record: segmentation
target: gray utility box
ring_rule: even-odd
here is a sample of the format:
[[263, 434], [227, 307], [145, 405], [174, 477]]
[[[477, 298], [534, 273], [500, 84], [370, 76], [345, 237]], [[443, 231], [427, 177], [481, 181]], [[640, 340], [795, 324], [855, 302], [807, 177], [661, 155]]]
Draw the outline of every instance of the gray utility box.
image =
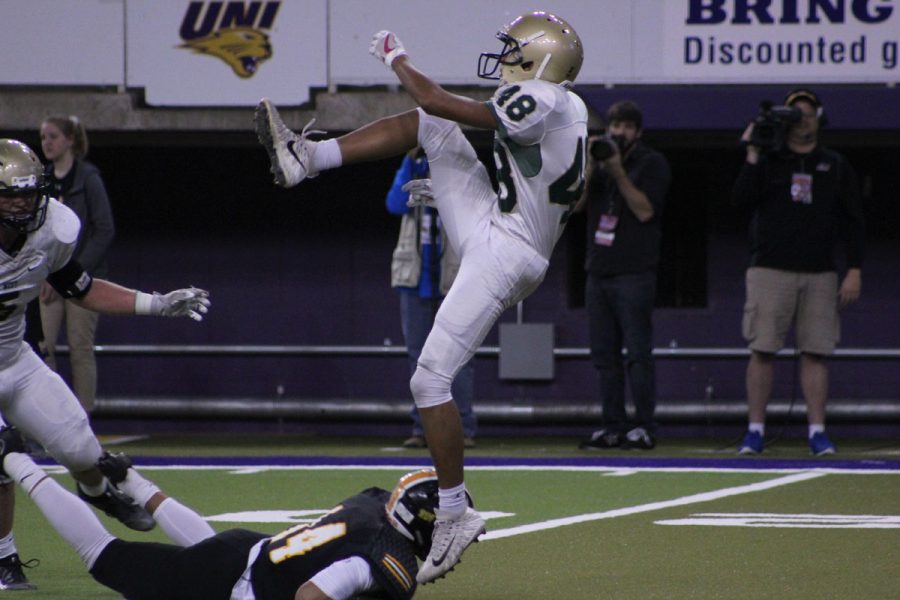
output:
[[499, 328], [499, 379], [504, 380], [552, 380], [554, 376], [554, 325], [550, 323], [500, 323]]

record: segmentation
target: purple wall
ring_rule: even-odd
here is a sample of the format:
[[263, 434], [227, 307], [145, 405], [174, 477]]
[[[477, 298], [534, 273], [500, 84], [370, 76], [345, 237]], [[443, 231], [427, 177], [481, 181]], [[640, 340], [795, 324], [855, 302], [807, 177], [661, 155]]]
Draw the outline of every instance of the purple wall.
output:
[[612, 88], [590, 85], [576, 87], [578, 93], [603, 116], [608, 105], [624, 98], [632, 99], [641, 106], [645, 115], [645, 128], [657, 130], [721, 130], [735, 128], [736, 124], [747, 123], [756, 113], [762, 100], [768, 100], [780, 105], [789, 91], [795, 87], [808, 87], [816, 92], [823, 104], [832, 129], [875, 130], [900, 130], [900, 89], [883, 85], [840, 85], [816, 84], [811, 86], [771, 85], [617, 86]]
[[[387, 339], [402, 344], [395, 292], [388, 287], [391, 237], [339, 240], [308, 236], [298, 239], [282, 235], [235, 245], [229, 238], [117, 243], [114, 279], [146, 289], [165, 290], [190, 283], [212, 289], [213, 311], [202, 324], [181, 320], [106, 317], [101, 320], [98, 344], [199, 344], [380, 345]], [[404, 398], [408, 393], [405, 360], [401, 357], [279, 357], [249, 358], [199, 357], [104, 357], [100, 359], [100, 396], [176, 395], [181, 396], [273, 397], [280, 384], [289, 397], [340, 398]], [[680, 347], [744, 347], [739, 333], [743, 293], [744, 242], [740, 235], [710, 238], [708, 267], [709, 305], [705, 308], [659, 308], [655, 314], [655, 346], [666, 347], [673, 341]], [[871, 243], [862, 300], [844, 313], [842, 347], [896, 348], [900, 339], [900, 278], [896, 277], [900, 254], [897, 242]], [[495, 357], [477, 358], [477, 396], [497, 400], [590, 401], [596, 393], [595, 373], [586, 359], [558, 359], [555, 381], [544, 383], [499, 382]], [[706, 385], [713, 384], [717, 398], [743, 398], [743, 360], [658, 360], [659, 401], [703, 398]], [[545, 284], [524, 304], [524, 321], [556, 323], [557, 347], [586, 347], [587, 339], [584, 308], [568, 308], [565, 287], [565, 248], [559, 246]], [[835, 361], [832, 366], [832, 396], [844, 398], [896, 398], [900, 385], [900, 369], [892, 362]], [[779, 366], [775, 397], [791, 396], [793, 376], [790, 360]], [[485, 344], [497, 345], [496, 327]], [[502, 321], [515, 321], [515, 311], [507, 311]]]

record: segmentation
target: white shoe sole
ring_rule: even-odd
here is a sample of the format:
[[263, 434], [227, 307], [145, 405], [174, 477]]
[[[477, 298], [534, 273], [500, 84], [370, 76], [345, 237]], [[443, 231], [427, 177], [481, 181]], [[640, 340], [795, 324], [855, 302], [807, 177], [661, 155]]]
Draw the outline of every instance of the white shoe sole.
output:
[[276, 137], [280, 124], [280, 117], [275, 108], [268, 99], [262, 99], [256, 109], [254, 117], [256, 131], [259, 140], [267, 152], [270, 160], [270, 170], [274, 177], [276, 184], [283, 187], [290, 187], [296, 184], [289, 184], [287, 177], [281, 165], [276, 147]]

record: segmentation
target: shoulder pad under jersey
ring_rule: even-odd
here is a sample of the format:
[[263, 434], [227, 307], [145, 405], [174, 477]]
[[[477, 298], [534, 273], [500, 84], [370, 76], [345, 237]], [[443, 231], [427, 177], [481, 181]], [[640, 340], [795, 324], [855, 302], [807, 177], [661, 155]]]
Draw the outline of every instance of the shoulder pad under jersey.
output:
[[48, 203], [46, 221], [43, 228], [48, 230], [56, 240], [65, 244], [73, 244], [77, 240], [81, 224], [76, 214], [70, 209], [54, 199], [50, 199]]

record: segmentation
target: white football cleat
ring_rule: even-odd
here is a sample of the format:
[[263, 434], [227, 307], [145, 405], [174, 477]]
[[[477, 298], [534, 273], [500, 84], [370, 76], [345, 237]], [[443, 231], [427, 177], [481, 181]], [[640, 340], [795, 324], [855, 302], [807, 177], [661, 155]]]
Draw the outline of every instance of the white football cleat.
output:
[[477, 538], [486, 532], [484, 519], [474, 509], [467, 507], [465, 513], [454, 519], [443, 518], [441, 509], [436, 510], [436, 519], [432, 537], [432, 546], [428, 555], [418, 571], [417, 578], [418, 583], [425, 584], [433, 581], [443, 576], [459, 562], [462, 554], [470, 544], [477, 542]]
[[311, 160], [315, 150], [315, 142], [308, 139], [309, 134], [325, 132], [308, 130], [314, 122], [314, 118], [305, 126], [299, 135], [288, 128], [281, 119], [277, 110], [267, 97], [259, 102], [255, 112], [255, 126], [260, 143], [264, 146], [270, 158], [271, 168], [276, 184], [286, 188], [293, 187], [305, 179], [315, 177], [318, 173], [311, 170]]

